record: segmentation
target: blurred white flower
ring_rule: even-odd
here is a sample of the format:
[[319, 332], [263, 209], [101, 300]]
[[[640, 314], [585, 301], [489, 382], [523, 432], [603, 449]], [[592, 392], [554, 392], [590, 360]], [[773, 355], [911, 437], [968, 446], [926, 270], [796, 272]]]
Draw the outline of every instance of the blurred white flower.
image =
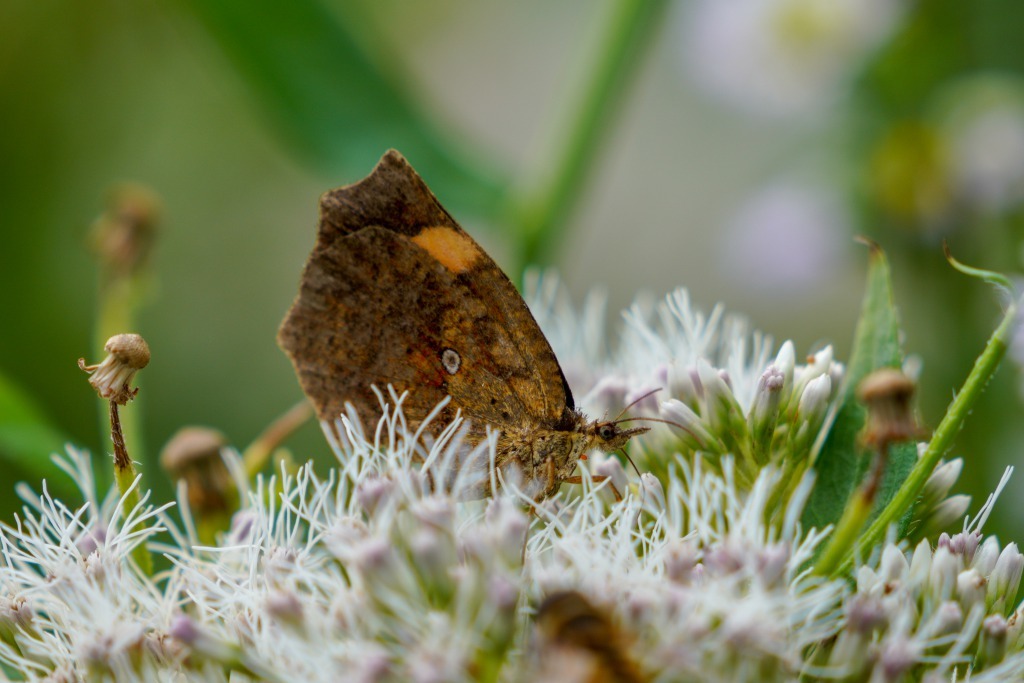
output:
[[723, 268], [745, 285], [759, 291], [792, 296], [810, 296], [843, 265], [843, 246], [852, 233], [850, 218], [837, 197], [822, 189], [792, 181], [780, 181], [761, 189], [743, 203], [724, 232], [721, 246]]
[[1001, 212], [1017, 207], [1024, 198], [1024, 84], [1017, 78], [1009, 76], [983, 75], [950, 86], [940, 98], [939, 117], [941, 128], [948, 139], [951, 171], [958, 200], [969, 207], [991, 212]]
[[892, 33], [902, 13], [901, 3], [886, 0], [694, 0], [685, 14], [685, 30], [681, 42], [687, 64], [697, 82], [713, 94], [752, 113], [781, 117], [804, 116], [818, 112], [842, 95], [851, 79], [871, 52]]

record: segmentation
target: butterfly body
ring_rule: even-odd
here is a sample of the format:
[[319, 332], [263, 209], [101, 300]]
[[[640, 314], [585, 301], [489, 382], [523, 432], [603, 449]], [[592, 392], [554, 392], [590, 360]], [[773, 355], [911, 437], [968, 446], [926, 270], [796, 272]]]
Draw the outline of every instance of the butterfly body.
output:
[[391, 386], [399, 392], [409, 392], [401, 407], [412, 429], [421, 425], [441, 401], [451, 399], [427, 427], [439, 430], [459, 415], [467, 421], [466, 441], [473, 445], [486, 437], [488, 428], [499, 430], [496, 466], [517, 466], [530, 490], [539, 498], [550, 496], [573, 471], [580, 456], [592, 447], [613, 450], [644, 428], [625, 430], [610, 422], [588, 422], [575, 408], [570, 390], [551, 348], [518, 292], [501, 270], [444, 209], [401, 155], [393, 151], [386, 153], [370, 176], [359, 182], [327, 193], [322, 197], [318, 238], [303, 274], [300, 291], [279, 332], [279, 342], [294, 363], [301, 384], [325, 426], [333, 423], [350, 403], [365, 425], [374, 424], [381, 408], [373, 388]]
[[611, 422], [589, 421], [579, 412], [569, 411], [560, 429], [546, 429], [526, 424], [517, 429], [505, 429], [499, 436], [496, 449], [498, 463], [515, 464], [526, 480], [536, 482], [535, 488], [540, 487], [535, 494], [540, 499], [554, 494], [562, 482], [570, 479], [581, 457], [591, 450], [614, 451], [621, 447], [634, 435], [646, 429], [621, 430]]

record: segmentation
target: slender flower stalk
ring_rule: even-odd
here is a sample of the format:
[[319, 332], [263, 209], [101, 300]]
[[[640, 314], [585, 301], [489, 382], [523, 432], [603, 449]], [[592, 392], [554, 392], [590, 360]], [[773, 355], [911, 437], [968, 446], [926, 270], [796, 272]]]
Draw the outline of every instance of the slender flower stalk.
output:
[[531, 171], [521, 174], [528, 182], [515, 188], [508, 200], [509, 217], [518, 235], [518, 263], [511, 272], [520, 273], [527, 264], [541, 263], [556, 252], [555, 246], [561, 238], [559, 226], [565, 224], [601, 148], [602, 139], [614, 118], [619, 103], [625, 101], [621, 94], [642, 62], [643, 54], [653, 43], [652, 36], [660, 27], [669, 3], [664, 0], [613, 0], [590, 41], [591, 58], [580, 63], [587, 65], [587, 72], [572, 81], [580, 86], [566, 89], [567, 95], [555, 117], [556, 122], [540, 149], [541, 153]]
[[257, 473], [263, 470], [271, 456], [292, 433], [312, 418], [314, 413], [312, 407], [308, 401], [304, 400], [295, 405], [271, 423], [243, 452], [243, 460], [246, 471], [250, 477], [254, 477]]
[[[81, 357], [77, 363], [81, 369], [90, 374], [90, 383], [101, 397], [109, 400], [109, 420], [111, 439], [113, 446], [113, 462], [114, 476], [117, 488], [133, 507], [139, 503], [138, 475], [128, 451], [121, 422], [119, 408], [135, 398], [139, 390], [130, 386], [135, 374], [150, 363], [150, 351], [148, 345], [142, 337], [136, 334], [117, 334], [109, 339], [103, 347], [109, 355], [98, 365], [87, 365]], [[153, 572], [152, 560], [144, 545], [139, 545], [134, 557], [146, 573]]]
[[[110, 189], [104, 213], [95, 221], [90, 234], [90, 242], [98, 263], [98, 310], [95, 334], [95, 352], [99, 355], [109, 339], [123, 332], [137, 327], [136, 314], [144, 300], [152, 278], [151, 263], [162, 211], [160, 199], [149, 189], [138, 184], [121, 184]], [[141, 422], [132, 412], [124, 416], [127, 447], [141, 462], [144, 456]], [[107, 420], [106, 410], [101, 413], [101, 425], [105, 425]]]

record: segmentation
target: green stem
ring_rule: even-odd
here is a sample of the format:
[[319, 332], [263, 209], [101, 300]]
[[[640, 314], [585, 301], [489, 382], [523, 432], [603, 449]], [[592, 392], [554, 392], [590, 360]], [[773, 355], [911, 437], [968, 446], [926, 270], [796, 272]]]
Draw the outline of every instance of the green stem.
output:
[[855, 559], [881, 542], [890, 526], [911, 508], [940, 459], [950, 448], [955, 437], [1004, 356], [1016, 321], [1017, 313], [1017, 304], [1012, 302], [1004, 315], [1003, 319], [974, 365], [963, 386], [952, 401], [926, 449], [920, 457], [901, 487], [859, 540], [851, 553], [832, 575], [848, 571]]
[[526, 265], [551, 259], [553, 249], [564, 231], [563, 224], [577, 200], [605, 135], [624, 97], [622, 93], [631, 80], [668, 4], [667, 0], [611, 0], [606, 16], [597, 28], [592, 51], [583, 63], [590, 71], [576, 81], [581, 86], [568, 92], [535, 167], [522, 174], [523, 182], [512, 191], [509, 203], [510, 218], [518, 234], [518, 261], [512, 272], [520, 274]]
[[273, 453], [287, 437], [314, 416], [311, 404], [306, 400], [302, 400], [268, 426], [245, 450], [242, 455], [246, 474], [249, 479], [254, 479], [257, 474], [262, 471]]
[[[137, 475], [134, 465], [128, 454], [124, 440], [118, 405], [115, 401], [109, 401], [109, 416], [112, 442], [114, 447], [114, 468], [115, 480], [119, 491], [124, 499], [122, 508], [126, 517], [129, 512], [137, 507], [140, 501], [139, 486], [132, 487]], [[144, 541], [133, 549], [133, 557], [144, 574], [150, 577], [153, 573], [153, 561]], [[141, 522], [141, 528], [145, 528], [145, 523]]]
[[[134, 319], [139, 297], [140, 287], [136, 276], [113, 278], [108, 282], [101, 283], [99, 295], [99, 309], [94, 344], [95, 357], [101, 359], [105, 356], [104, 346], [109, 338], [118, 334], [135, 332]], [[126, 449], [140, 462], [145, 462], [141, 423], [137, 409], [129, 412], [121, 419], [124, 426]], [[100, 408], [101, 434], [109, 428], [108, 415], [102, 402]]]
[[823, 576], [830, 576], [842, 562], [849, 551], [854, 548], [862, 528], [869, 518], [879, 490], [888, 460], [888, 444], [884, 443], [880, 448], [871, 474], [867, 480], [858, 487], [845, 509], [831, 537], [830, 541], [814, 566], [814, 573]]

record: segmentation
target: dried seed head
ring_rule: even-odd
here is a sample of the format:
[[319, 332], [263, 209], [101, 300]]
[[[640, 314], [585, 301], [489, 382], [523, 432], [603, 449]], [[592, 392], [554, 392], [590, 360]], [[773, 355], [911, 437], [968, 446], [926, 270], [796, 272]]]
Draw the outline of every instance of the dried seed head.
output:
[[109, 354], [101, 363], [94, 365], [87, 365], [82, 357], [78, 362], [80, 368], [91, 375], [89, 381], [101, 397], [123, 406], [139, 392], [129, 386], [137, 371], [147, 366], [150, 360], [150, 352], [147, 342], [138, 334], [119, 334], [112, 337], [105, 343], [104, 350]]
[[226, 439], [222, 433], [214, 429], [203, 427], [186, 427], [179, 430], [164, 447], [160, 457], [161, 466], [172, 475], [181, 476], [188, 470], [198, 465], [202, 466], [209, 460], [213, 458], [220, 459], [220, 449], [226, 445]]
[[181, 429], [168, 441], [160, 455], [161, 466], [175, 479], [184, 479], [187, 486], [189, 504], [193, 513], [201, 515], [216, 511], [225, 511], [231, 507], [235, 494], [235, 485], [219, 451], [228, 443], [221, 431], [203, 427], [186, 427]]
[[892, 368], [882, 368], [868, 375], [858, 386], [858, 398], [867, 406], [868, 416], [865, 434], [865, 441], [868, 446], [878, 448], [891, 443], [903, 441], [917, 437], [921, 431], [916, 421], [911, 403], [916, 386], [914, 382], [900, 371]]
[[135, 370], [141, 369], [147, 366], [150, 360], [150, 351], [148, 345], [142, 337], [136, 334], [120, 334], [112, 337], [105, 343], [104, 350], [118, 361]]
[[109, 195], [104, 213], [99, 217], [93, 227], [91, 237], [92, 245], [107, 273], [116, 276], [131, 275], [142, 269], [148, 261], [154, 244], [161, 211], [160, 200], [153, 192], [144, 186], [133, 184], [125, 184], [113, 188]]

